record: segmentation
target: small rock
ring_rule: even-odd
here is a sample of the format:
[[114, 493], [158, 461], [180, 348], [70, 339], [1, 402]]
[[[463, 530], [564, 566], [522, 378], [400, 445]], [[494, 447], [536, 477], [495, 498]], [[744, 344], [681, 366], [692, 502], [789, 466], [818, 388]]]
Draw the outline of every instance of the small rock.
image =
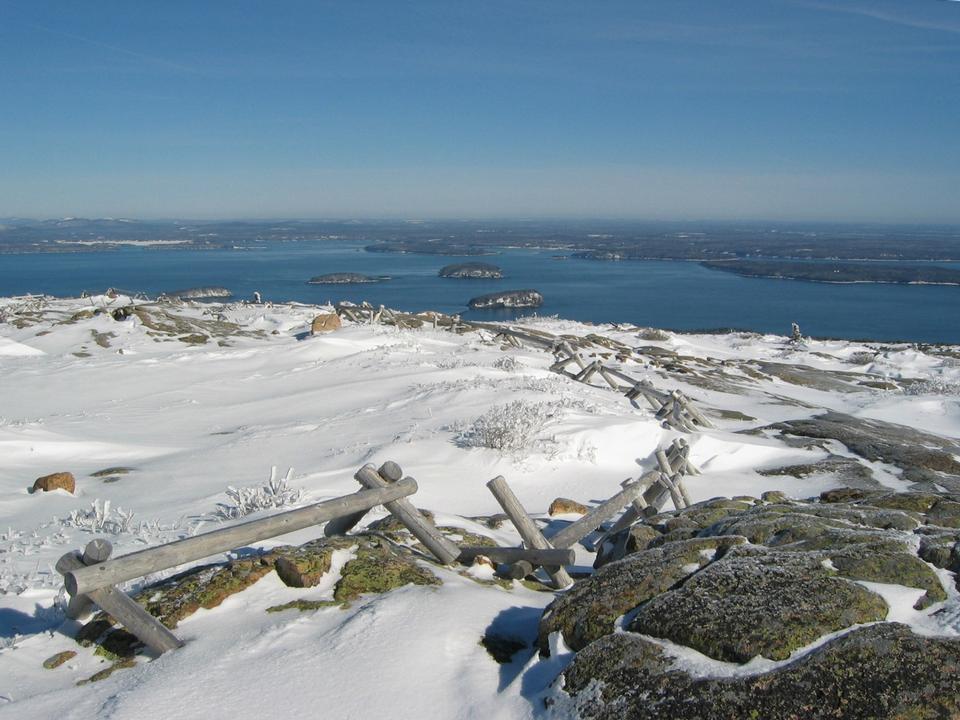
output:
[[589, 512], [589, 508], [583, 504], [568, 498], [558, 497], [550, 504], [548, 511], [548, 515], [553, 516], [567, 514], [578, 514], [583, 515]]
[[339, 316], [335, 313], [318, 314], [313, 320], [311, 326], [311, 335], [315, 335], [330, 332], [339, 329], [342, 325]]
[[47, 659], [43, 663], [43, 667], [47, 669], [54, 669], [62, 665], [77, 655], [75, 651], [68, 650], [56, 654]]
[[72, 473], [64, 471], [51, 474], [36, 479], [30, 492], [35, 492], [39, 491], [48, 492], [58, 489], [63, 489], [72, 494], [75, 492], [75, 478]]
[[781, 491], [769, 491], [762, 493], [761, 498], [764, 502], [773, 503], [784, 503], [788, 501], [787, 495]]
[[474, 567], [488, 567], [495, 570], [497, 565], [488, 557], [484, 555], [477, 555], [472, 563]]

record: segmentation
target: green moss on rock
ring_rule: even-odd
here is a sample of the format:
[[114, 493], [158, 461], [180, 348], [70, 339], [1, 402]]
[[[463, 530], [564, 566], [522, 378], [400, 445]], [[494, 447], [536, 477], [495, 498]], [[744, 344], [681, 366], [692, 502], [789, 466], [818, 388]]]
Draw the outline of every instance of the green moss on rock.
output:
[[420, 566], [412, 559], [384, 546], [361, 546], [357, 552], [357, 556], [345, 564], [334, 590], [334, 599], [341, 603], [349, 603], [368, 593], [383, 593], [408, 584], [425, 585], [440, 585], [441, 581], [429, 570]]
[[795, 650], [808, 644], [825, 634], [858, 624], [885, 619], [888, 609], [882, 598], [858, 585], [832, 576], [819, 559], [800, 554], [768, 551], [761, 548], [735, 548], [677, 588], [653, 598], [638, 611], [630, 626], [630, 630], [689, 646], [717, 660], [745, 662], [758, 655], [777, 660], [785, 659]]
[[673, 542], [663, 546], [636, 553], [602, 567], [590, 577], [576, 583], [566, 592], [558, 596], [545, 611], [539, 625], [539, 646], [542, 653], [549, 652], [548, 637], [552, 632], [560, 631], [569, 647], [578, 650], [600, 637], [613, 631], [613, 624], [617, 618], [666, 591], [690, 575], [692, 565], [697, 568], [709, 562], [714, 553], [719, 556], [731, 546], [744, 542], [743, 537], [712, 537]]
[[799, 660], [767, 673], [728, 678], [696, 678], [674, 667], [672, 659], [660, 646], [634, 634], [608, 635], [579, 653], [562, 675], [563, 694], [573, 706], [567, 713], [588, 720], [659, 720], [666, 717], [676, 720], [741, 720], [745, 719], [822, 720], [841, 718], [872, 718], [928, 720], [960, 716], [960, 640], [953, 638], [931, 638], [916, 636], [903, 624], [882, 624], [857, 629], [829, 642]]

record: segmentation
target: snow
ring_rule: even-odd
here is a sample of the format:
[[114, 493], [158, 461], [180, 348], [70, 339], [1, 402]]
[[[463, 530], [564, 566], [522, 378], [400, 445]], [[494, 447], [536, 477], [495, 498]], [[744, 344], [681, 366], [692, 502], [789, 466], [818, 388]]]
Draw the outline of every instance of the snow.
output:
[[[261, 488], [274, 468], [296, 468], [286, 483], [302, 505], [357, 491], [353, 473], [364, 464], [395, 460], [420, 485], [414, 504], [436, 512], [438, 523], [485, 534], [506, 545], [520, 542], [509, 523], [494, 531], [467, 518], [501, 512], [484, 483], [502, 474], [530, 513], [540, 518], [559, 495], [590, 503], [603, 500], [656, 465], [652, 452], [679, 435], [658, 425], [647, 407], [636, 407], [605, 387], [589, 387], [549, 372], [550, 354], [531, 348], [503, 350], [489, 335], [348, 325], [329, 335], [308, 337], [309, 322], [321, 308], [304, 305], [183, 305], [179, 312], [202, 321], [217, 313], [260, 335], [233, 337], [196, 346], [154, 335], [136, 318], [115, 322], [107, 312], [78, 322], [65, 322], [80, 309], [122, 307], [127, 298], [43, 300], [44, 320], [27, 328], [0, 322], [0, 716], [19, 718], [158, 717], [260, 716], [516, 718], [541, 717], [543, 694], [571, 655], [562, 648], [546, 661], [532, 651], [539, 614], [553, 594], [486, 584], [490, 569], [439, 570], [441, 587], [410, 586], [355, 602], [351, 607], [265, 613], [267, 607], [297, 599], [326, 599], [349, 552], [335, 554], [333, 570], [318, 588], [286, 588], [273, 573], [217, 608], [198, 612], [177, 627], [186, 647], [78, 689], [74, 684], [106, 666], [70, 640], [55, 602], [62, 582], [52, 567], [60, 555], [98, 536], [70, 518], [99, 504], [135, 513], [131, 522], [108, 536], [117, 555], [218, 527], [217, 504], [230, 503], [226, 488]], [[821, 412], [823, 408], [914, 425], [951, 437], [960, 436], [960, 410], [956, 396], [883, 392], [825, 393], [787, 384], [745, 379], [741, 393], [713, 391], [635, 364], [629, 371], [692, 397], [699, 407], [739, 410], [755, 420], [713, 419], [718, 428], [688, 436], [692, 461], [704, 474], [685, 479], [693, 500], [777, 490], [805, 498], [837, 484], [828, 477], [759, 476], [755, 470], [819, 461], [824, 451], [793, 448], [771, 438], [737, 431]], [[528, 325], [555, 333], [600, 333], [631, 345], [657, 345], [697, 358], [773, 360], [832, 370], [852, 370], [846, 359], [865, 345], [825, 340], [787, 351], [781, 336], [669, 335], [666, 341], [638, 340], [632, 328], [595, 327], [556, 318], [537, 318]], [[871, 367], [886, 376], [960, 382], [960, 368], [906, 346], [881, 351]], [[467, 441], [479, 418], [500, 419], [511, 402], [544, 411], [511, 415], [510, 422], [533, 422], [524, 446], [499, 449]], [[497, 665], [478, 642], [489, 627], [527, 639], [531, 646], [505, 665]], [[77, 493], [28, 494], [35, 477], [66, 469], [77, 477]], [[905, 610], [914, 590], [879, 588], [902, 620], [921, 627], [931, 616]], [[41, 668], [42, 660], [69, 648], [79, 655], [55, 671]], [[320, 534], [315, 528], [261, 543], [262, 547], [306, 541]], [[110, 483], [90, 475], [113, 465], [133, 468]], [[589, 570], [594, 554], [578, 545], [576, 570]], [[904, 486], [890, 467], [878, 467], [893, 487]], [[112, 333], [106, 348], [93, 341], [93, 333]], [[1, 313], [26, 299], [0, 299]], [[376, 508], [362, 525], [386, 516]]]

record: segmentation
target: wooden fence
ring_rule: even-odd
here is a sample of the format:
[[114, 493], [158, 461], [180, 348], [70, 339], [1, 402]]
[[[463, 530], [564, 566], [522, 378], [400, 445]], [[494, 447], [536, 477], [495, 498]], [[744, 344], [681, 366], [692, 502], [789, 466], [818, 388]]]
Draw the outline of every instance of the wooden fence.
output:
[[661, 468], [636, 481], [626, 482], [622, 490], [552, 536], [546, 539], [501, 476], [486, 484], [516, 528], [525, 546], [519, 547], [458, 546], [443, 535], [407, 498], [417, 492], [417, 483], [394, 462], [384, 463], [379, 469], [370, 464], [360, 468], [354, 476], [363, 489], [355, 493], [112, 558], [112, 545], [102, 538], [91, 541], [82, 552], [68, 552], [55, 565], [70, 596], [67, 615], [75, 620], [97, 605], [149, 647], [161, 653], [183, 646], [181, 640], [118, 587], [121, 583], [326, 522], [325, 535], [345, 535], [372, 508], [381, 504], [406, 527], [441, 564], [472, 563], [481, 555], [497, 563], [509, 564], [508, 575], [521, 579], [543, 566], [556, 588], [565, 588], [573, 582], [565, 567], [575, 562], [574, 546], [626, 508], [607, 534], [629, 525], [643, 515], [658, 511], [670, 496], [678, 508], [690, 503], [682, 484], [682, 475], [694, 469], [688, 458], [689, 446], [675, 442], [667, 452], [657, 452]]
[[677, 390], [668, 393], [655, 389], [649, 380], [635, 378], [599, 359], [587, 360], [579, 352], [598, 345], [614, 353], [621, 363], [635, 356], [635, 350], [624, 343], [596, 334], [581, 337], [569, 335], [558, 336], [554, 334], [528, 328], [517, 328], [490, 323], [464, 321], [459, 317], [431, 311], [420, 313], [404, 313], [364, 302], [360, 304], [340, 303], [336, 305], [337, 314], [356, 323], [385, 324], [402, 328], [431, 327], [461, 333], [485, 329], [509, 347], [528, 346], [551, 352], [556, 359], [549, 369], [579, 382], [590, 384], [593, 378], [598, 377], [614, 391], [624, 393], [633, 404], [641, 397], [650, 405], [657, 419], [669, 427], [682, 432], [694, 432], [699, 428], [713, 427], [704, 414], [697, 409], [689, 398]]

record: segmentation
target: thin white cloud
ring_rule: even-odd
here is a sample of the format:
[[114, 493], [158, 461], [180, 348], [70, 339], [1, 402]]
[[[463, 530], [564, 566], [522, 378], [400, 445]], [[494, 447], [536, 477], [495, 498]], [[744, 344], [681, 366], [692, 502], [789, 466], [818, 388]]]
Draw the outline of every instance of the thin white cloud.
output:
[[196, 69], [167, 59], [131, 50], [72, 33], [29, 22], [23, 22], [22, 24], [43, 32], [74, 40], [78, 42], [119, 54], [135, 58], [146, 63], [182, 72], [193, 74], [199, 73]]
[[[880, 7], [874, 2], [870, 4], [843, 2], [822, 2], [814, 0], [796, 0], [796, 4], [806, 7], [815, 8], [835, 12], [856, 15], [887, 23], [916, 28], [960, 34], [960, 16], [955, 20], [948, 20], [932, 19], [928, 16], [921, 17], [914, 12], [905, 12], [901, 9], [893, 10], [888, 6]], [[936, 5], [942, 5], [946, 2], [960, 2], [960, 0], [929, 0], [925, 3], [913, 0], [909, 3], [912, 10], [923, 6], [932, 7]]]

